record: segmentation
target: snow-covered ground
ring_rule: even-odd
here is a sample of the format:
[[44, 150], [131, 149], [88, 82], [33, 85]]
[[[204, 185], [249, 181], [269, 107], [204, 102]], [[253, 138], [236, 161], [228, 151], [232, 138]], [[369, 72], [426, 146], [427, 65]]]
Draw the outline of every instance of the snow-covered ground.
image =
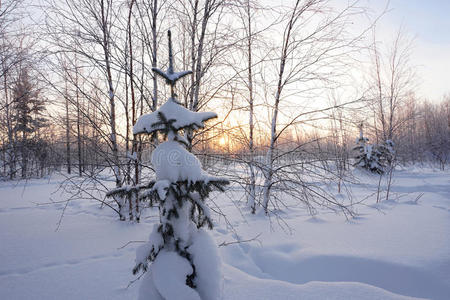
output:
[[[409, 299], [413, 297], [433, 299], [450, 299], [450, 172], [411, 168], [396, 172], [392, 200], [375, 205], [373, 196], [366, 200], [364, 205], [357, 205], [358, 217], [349, 220], [328, 211], [321, 211], [313, 218], [302, 207], [292, 207], [279, 213], [280, 219], [274, 216], [267, 218], [263, 214], [251, 215], [240, 200], [243, 192], [238, 190], [224, 195], [215, 194], [215, 201], [229, 220], [217, 216], [213, 234], [218, 245], [224, 242], [257, 238], [249, 242], [235, 243], [220, 247], [223, 264], [223, 299]], [[122, 247], [130, 241], [146, 241], [157, 215], [150, 212], [141, 224], [118, 221], [116, 215], [106, 208], [100, 209], [98, 203], [86, 201], [72, 201], [67, 205], [60, 227], [56, 230], [65, 203], [45, 204], [63, 199], [64, 195], [54, 193], [61, 179], [56, 177], [17, 183], [6, 182], [0, 183], [0, 299], [136, 299], [140, 281], [127, 285], [136, 278], [131, 274], [138, 242]], [[353, 187], [354, 196], [359, 199], [376, 189], [377, 180], [360, 174], [363, 184]], [[417, 204], [413, 201], [424, 192]]]

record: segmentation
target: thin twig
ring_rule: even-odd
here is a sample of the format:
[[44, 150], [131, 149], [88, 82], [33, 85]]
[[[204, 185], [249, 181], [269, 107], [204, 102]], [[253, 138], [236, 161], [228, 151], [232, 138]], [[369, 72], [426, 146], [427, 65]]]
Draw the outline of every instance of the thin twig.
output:
[[229, 242], [227, 242], [223, 241], [220, 245], [219, 243], [218, 247], [226, 246], [234, 244], [237, 244], [249, 242], [256, 241], [261, 244], [263, 244], [258, 239], [261, 235], [263, 233], [260, 233], [254, 237], [250, 239], [244, 240], [240, 240]]
[[130, 244], [135, 243], [146, 243], [146, 241], [136, 240], [138, 241], [130, 241], [128, 242], [122, 246], [116, 249], [118, 250], [122, 249], [126, 247]]

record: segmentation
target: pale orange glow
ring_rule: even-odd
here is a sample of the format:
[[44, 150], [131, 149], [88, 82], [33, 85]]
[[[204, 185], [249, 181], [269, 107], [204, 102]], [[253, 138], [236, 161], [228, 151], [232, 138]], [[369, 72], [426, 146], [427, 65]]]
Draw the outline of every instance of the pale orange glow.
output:
[[225, 137], [221, 137], [219, 140], [219, 145], [221, 146], [225, 146], [226, 144], [226, 138]]

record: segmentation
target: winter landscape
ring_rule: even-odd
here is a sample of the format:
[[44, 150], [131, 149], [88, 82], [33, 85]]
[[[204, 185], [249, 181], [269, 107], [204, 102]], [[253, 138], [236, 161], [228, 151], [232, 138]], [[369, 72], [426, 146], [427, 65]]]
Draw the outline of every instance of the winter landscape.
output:
[[[358, 209], [359, 217], [348, 220], [326, 210], [313, 218], [301, 208], [288, 209], [284, 218], [286, 223], [281, 228], [274, 217], [268, 218], [262, 214], [252, 215], [241, 208], [245, 203], [222, 196], [215, 200], [227, 216], [230, 224], [217, 217], [212, 235], [216, 245], [255, 238], [256, 240], [219, 247], [223, 277], [222, 290], [224, 299], [447, 299], [450, 292], [450, 234], [449, 173], [428, 169], [407, 168], [398, 172], [393, 192], [404, 197], [375, 205], [372, 201]], [[136, 279], [131, 272], [139, 242], [126, 245], [131, 241], [147, 241], [155, 220], [155, 214], [149, 213], [140, 224], [118, 222], [116, 215], [99, 208], [98, 202], [72, 201], [65, 209], [65, 217], [58, 231], [55, 230], [65, 203], [48, 204], [50, 198], [59, 199], [59, 193], [53, 194], [62, 179], [54, 177], [19, 183], [2, 183], [0, 187], [1, 242], [0, 299], [137, 299], [140, 281], [135, 282], [128, 287], [129, 282]], [[377, 183], [364, 178], [365, 182], [355, 189], [355, 194], [365, 194], [368, 190], [376, 190]], [[415, 203], [416, 198], [423, 193], [422, 197]]]
[[[268, 299], [450, 299], [450, 93], [444, 74], [450, 66], [450, 40], [440, 30], [450, 26], [444, 11], [450, 7], [444, 0], [429, 6], [414, 0], [371, 1], [311, 0], [274, 1], [229, 0], [5, 0], [0, 3], [0, 299], [66, 299], [213, 300]], [[427, 26], [412, 17], [428, 19]]]

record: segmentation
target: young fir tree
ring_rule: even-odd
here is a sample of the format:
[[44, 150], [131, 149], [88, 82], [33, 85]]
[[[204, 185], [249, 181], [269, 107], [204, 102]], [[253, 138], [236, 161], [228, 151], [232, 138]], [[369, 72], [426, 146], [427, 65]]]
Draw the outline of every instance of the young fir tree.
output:
[[382, 168], [384, 174], [385, 171], [386, 172], [392, 167], [395, 154], [395, 148], [394, 150], [395, 145], [393, 141], [391, 140], [386, 140], [384, 143], [377, 146], [377, 149], [380, 154], [380, 164]]
[[202, 227], [206, 226], [211, 230], [213, 226], [209, 208], [205, 205], [205, 201], [212, 190], [216, 189], [222, 191], [228, 180], [211, 176], [202, 170], [199, 160], [185, 148], [187, 140], [179, 134], [180, 130], [196, 130], [204, 127], [204, 122], [218, 116], [211, 112], [193, 112], [180, 105], [174, 92], [174, 86], [178, 80], [192, 71], [174, 72], [170, 30], [169, 33], [169, 66], [166, 72], [153, 68], [154, 72], [164, 78], [171, 88], [171, 97], [156, 111], [140, 117], [133, 128], [133, 134], [147, 134], [162, 133], [166, 141], [158, 145], [152, 153], [151, 161], [156, 173], [156, 179], [144, 185], [120, 188], [108, 193], [109, 196], [124, 196], [138, 192], [140, 199], [148, 199], [159, 204], [160, 222], [154, 226], [149, 242], [138, 248], [133, 273], [145, 272], [138, 299], [166, 300], [191, 299], [213, 300], [220, 298], [221, 278], [220, 261], [216, 246], [212, 238]]
[[382, 153], [377, 145], [373, 145], [368, 143], [369, 139], [363, 136], [363, 126], [362, 122], [359, 126], [360, 132], [360, 136], [356, 140], [356, 145], [353, 149], [356, 153], [354, 166], [363, 169], [367, 170], [373, 173], [384, 174], [384, 167], [382, 163]]
[[391, 140], [387, 140], [382, 144], [381, 149], [382, 147], [381, 153], [382, 151], [383, 158], [386, 162], [387, 165], [391, 165], [394, 158], [395, 152], [395, 143]]

